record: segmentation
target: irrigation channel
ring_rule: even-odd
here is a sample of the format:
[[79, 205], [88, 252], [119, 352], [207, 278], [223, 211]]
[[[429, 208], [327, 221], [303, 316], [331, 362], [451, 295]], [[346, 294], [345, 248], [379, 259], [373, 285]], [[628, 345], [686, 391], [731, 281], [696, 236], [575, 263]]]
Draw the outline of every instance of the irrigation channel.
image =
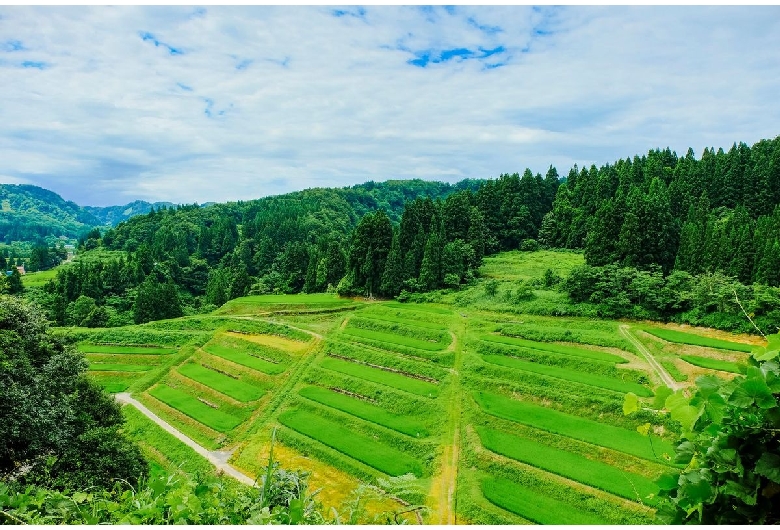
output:
[[134, 406], [142, 413], [158, 425], [194, 450], [198, 454], [205, 458], [219, 470], [241, 482], [248, 485], [254, 485], [257, 481], [242, 473], [226, 462], [231, 457], [231, 453], [223, 451], [210, 451], [205, 448], [181, 432], [164, 420], [155, 414], [141, 403], [133, 398], [130, 393], [119, 393], [114, 396], [118, 402]]
[[643, 356], [656, 373], [657, 373], [665, 385], [674, 391], [684, 387], [682, 385], [677, 383], [661, 365], [656, 360], [646, 347], [629, 331], [629, 327], [625, 324], [621, 324], [619, 327], [621, 334], [632, 343]]

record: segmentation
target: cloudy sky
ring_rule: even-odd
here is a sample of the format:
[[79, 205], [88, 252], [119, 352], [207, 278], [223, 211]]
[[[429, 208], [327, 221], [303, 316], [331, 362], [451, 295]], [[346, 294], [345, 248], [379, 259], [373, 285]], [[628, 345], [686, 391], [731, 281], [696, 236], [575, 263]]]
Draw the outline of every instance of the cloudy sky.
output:
[[183, 203], [248, 199], [316, 186], [343, 186], [371, 180], [418, 178], [455, 182], [464, 178], [493, 178], [504, 172], [545, 172], [551, 163], [564, 175], [573, 164], [601, 164], [667, 145], [682, 155], [692, 146], [698, 157], [705, 146], [729, 148], [735, 140], [751, 144], [780, 133], [780, 7], [482, 7], [181, 7], [0, 7], [0, 183], [29, 183], [49, 188], [82, 205], [122, 204], [138, 199]]

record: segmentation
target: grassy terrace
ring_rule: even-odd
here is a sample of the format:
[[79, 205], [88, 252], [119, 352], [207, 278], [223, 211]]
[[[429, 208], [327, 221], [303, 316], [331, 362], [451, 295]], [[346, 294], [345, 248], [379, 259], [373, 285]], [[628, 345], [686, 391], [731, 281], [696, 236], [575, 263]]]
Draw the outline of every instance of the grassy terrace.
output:
[[607, 448], [623, 452], [649, 460], [664, 463], [659, 457], [665, 454], [673, 457], [674, 449], [671, 444], [663, 440], [654, 439], [653, 441], [634, 430], [630, 430], [563, 413], [537, 405], [508, 398], [500, 395], [484, 392], [475, 392], [474, 398], [482, 409], [489, 414], [512, 421]]
[[429, 434], [423, 422], [417, 419], [391, 413], [379, 407], [356, 398], [319, 387], [309, 386], [301, 389], [298, 394], [308, 399], [352, 415], [362, 419], [388, 428], [407, 435], [419, 438], [425, 437]]
[[302, 410], [287, 410], [279, 416], [279, 421], [285, 426], [295, 431], [305, 435], [354, 459], [391, 476], [398, 476], [412, 472], [415, 476], [422, 477], [422, 466], [419, 461], [405, 453], [380, 443], [316, 415]]
[[83, 343], [78, 345], [78, 350], [85, 353], [123, 354], [146, 355], [167, 355], [176, 353], [178, 350], [174, 348], [168, 348], [150, 345], [151, 346], [131, 346], [113, 345], [93, 344]]
[[434, 397], [438, 395], [439, 387], [432, 383], [412, 378], [393, 372], [333, 358], [326, 358], [319, 364], [323, 368], [360, 379], [362, 379], [414, 394], [426, 397]]
[[265, 388], [253, 385], [245, 382], [237, 378], [232, 378], [223, 374], [194, 363], [189, 363], [182, 366], [178, 369], [179, 373], [187, 377], [234, 399], [241, 402], [247, 402], [257, 400], [265, 394]]
[[628, 382], [615, 378], [574, 370], [525, 361], [512, 357], [500, 355], [483, 355], [483, 359], [489, 363], [509, 368], [565, 380], [601, 388], [624, 394], [631, 392], [643, 397], [650, 397], [654, 394], [650, 389], [637, 383]]
[[598, 361], [614, 363], [625, 363], [627, 362], [623, 357], [605, 352], [552, 343], [532, 341], [520, 338], [491, 334], [485, 334], [478, 337], [480, 340], [518, 347], [531, 349], [555, 353]]
[[363, 338], [379, 342], [408, 347], [426, 351], [440, 351], [447, 346], [439, 342], [431, 342], [400, 335], [372, 330], [350, 327], [348, 327], [341, 332], [345, 335], [359, 339]]
[[495, 477], [484, 478], [481, 484], [482, 493], [490, 502], [529, 521], [541, 524], [566, 525], [604, 525], [609, 523], [594, 514], [576, 509], [569, 504], [551, 498], [547, 495], [503, 478]]
[[219, 432], [228, 432], [242, 423], [242, 419], [220, 411], [209, 406], [187, 393], [177, 389], [163, 384], [149, 390], [149, 394], [160, 401], [199, 422]]
[[489, 428], [477, 427], [476, 429], [483, 445], [489, 450], [507, 457], [628, 499], [654, 505], [658, 488], [653, 481], [643, 476], [627, 472], [601, 462], [592, 460], [570, 452], [550, 447], [532, 440]]
[[737, 374], [745, 372], [745, 367], [746, 365], [733, 362], [727, 361], [692, 355], [681, 355], [680, 358], [685, 361], [695, 366]]
[[679, 331], [647, 327], [643, 327], [642, 330], [650, 334], [669, 342], [714, 348], [749, 353], [753, 350], [754, 346], [747, 344], [722, 340]]
[[207, 344], [203, 349], [210, 354], [227, 360], [232, 362], [264, 373], [270, 375], [276, 375], [282, 373], [287, 369], [286, 365], [279, 363], [273, 363], [240, 350], [218, 344]]
[[104, 371], [127, 372], [143, 372], [155, 368], [155, 366], [149, 365], [117, 364], [119, 363], [90, 363], [89, 368], [90, 371]]

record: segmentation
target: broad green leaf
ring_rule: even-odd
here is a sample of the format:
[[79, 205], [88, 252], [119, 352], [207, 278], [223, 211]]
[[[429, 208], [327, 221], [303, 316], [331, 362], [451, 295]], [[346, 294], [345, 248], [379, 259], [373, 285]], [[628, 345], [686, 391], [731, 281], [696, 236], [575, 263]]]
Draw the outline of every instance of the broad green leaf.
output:
[[764, 453], [755, 465], [755, 472], [758, 474], [768, 478], [774, 482], [780, 484], [780, 456], [772, 453]]
[[723, 492], [729, 495], [731, 495], [741, 500], [746, 504], [753, 507], [756, 503], [757, 492], [748, 488], [741, 484], [730, 480], [726, 482]]
[[626, 416], [631, 414], [635, 412], [639, 409], [638, 404], [638, 399], [636, 394], [630, 392], [625, 395], [623, 407], [623, 412]]
[[693, 444], [689, 441], [685, 441], [678, 445], [675, 451], [675, 463], [680, 464], [685, 464], [689, 463], [692, 459], [694, 454], [695, 448]]
[[658, 485], [660, 490], [667, 491], [671, 491], [678, 487], [679, 481], [679, 474], [667, 473], [663, 473], [655, 482], [656, 485]]
[[667, 398], [673, 393], [671, 389], [665, 386], [659, 386], [655, 391], [655, 395], [652, 406], [656, 409], [660, 409], [664, 408], [664, 405]]
[[684, 392], [680, 390], [668, 397], [666, 400], [665, 406], [670, 412], [672, 419], [679, 422], [682, 426], [685, 432], [690, 432], [694, 424], [701, 414], [703, 407], [698, 408], [691, 406], [689, 400], [685, 397]]
[[644, 436], [648, 436], [650, 431], [651, 425], [650, 423], [646, 423], [642, 425], [641, 425], [636, 428], [637, 432], [638, 432]]
[[738, 406], [748, 406], [755, 402], [760, 408], [767, 409], [777, 407], [777, 402], [772, 392], [766, 383], [762, 375], [757, 376], [753, 375], [739, 385], [728, 401]]
[[702, 474], [700, 470], [697, 470], [683, 475], [684, 479], [684, 483], [681, 487], [684, 491], [686, 496], [692, 503], [697, 504], [708, 500], [712, 493], [712, 488], [709, 479]]

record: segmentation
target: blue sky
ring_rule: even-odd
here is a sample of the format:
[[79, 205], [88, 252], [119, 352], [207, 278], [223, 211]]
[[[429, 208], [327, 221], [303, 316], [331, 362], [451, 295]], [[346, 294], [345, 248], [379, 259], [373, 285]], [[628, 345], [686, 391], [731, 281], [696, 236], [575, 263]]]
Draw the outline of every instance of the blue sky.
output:
[[344, 186], [371, 180], [418, 178], [455, 182], [464, 178], [494, 178], [505, 172], [545, 172], [551, 163], [564, 175], [573, 164], [601, 164], [667, 145], [682, 155], [692, 146], [698, 157], [705, 146], [729, 148], [734, 141], [754, 142], [780, 133], [780, 7], [551, 7], [388, 6], [236, 7], [0, 7], [0, 182], [43, 185], [82, 205], [122, 204], [138, 199], [183, 203], [248, 199], [316, 186]]

